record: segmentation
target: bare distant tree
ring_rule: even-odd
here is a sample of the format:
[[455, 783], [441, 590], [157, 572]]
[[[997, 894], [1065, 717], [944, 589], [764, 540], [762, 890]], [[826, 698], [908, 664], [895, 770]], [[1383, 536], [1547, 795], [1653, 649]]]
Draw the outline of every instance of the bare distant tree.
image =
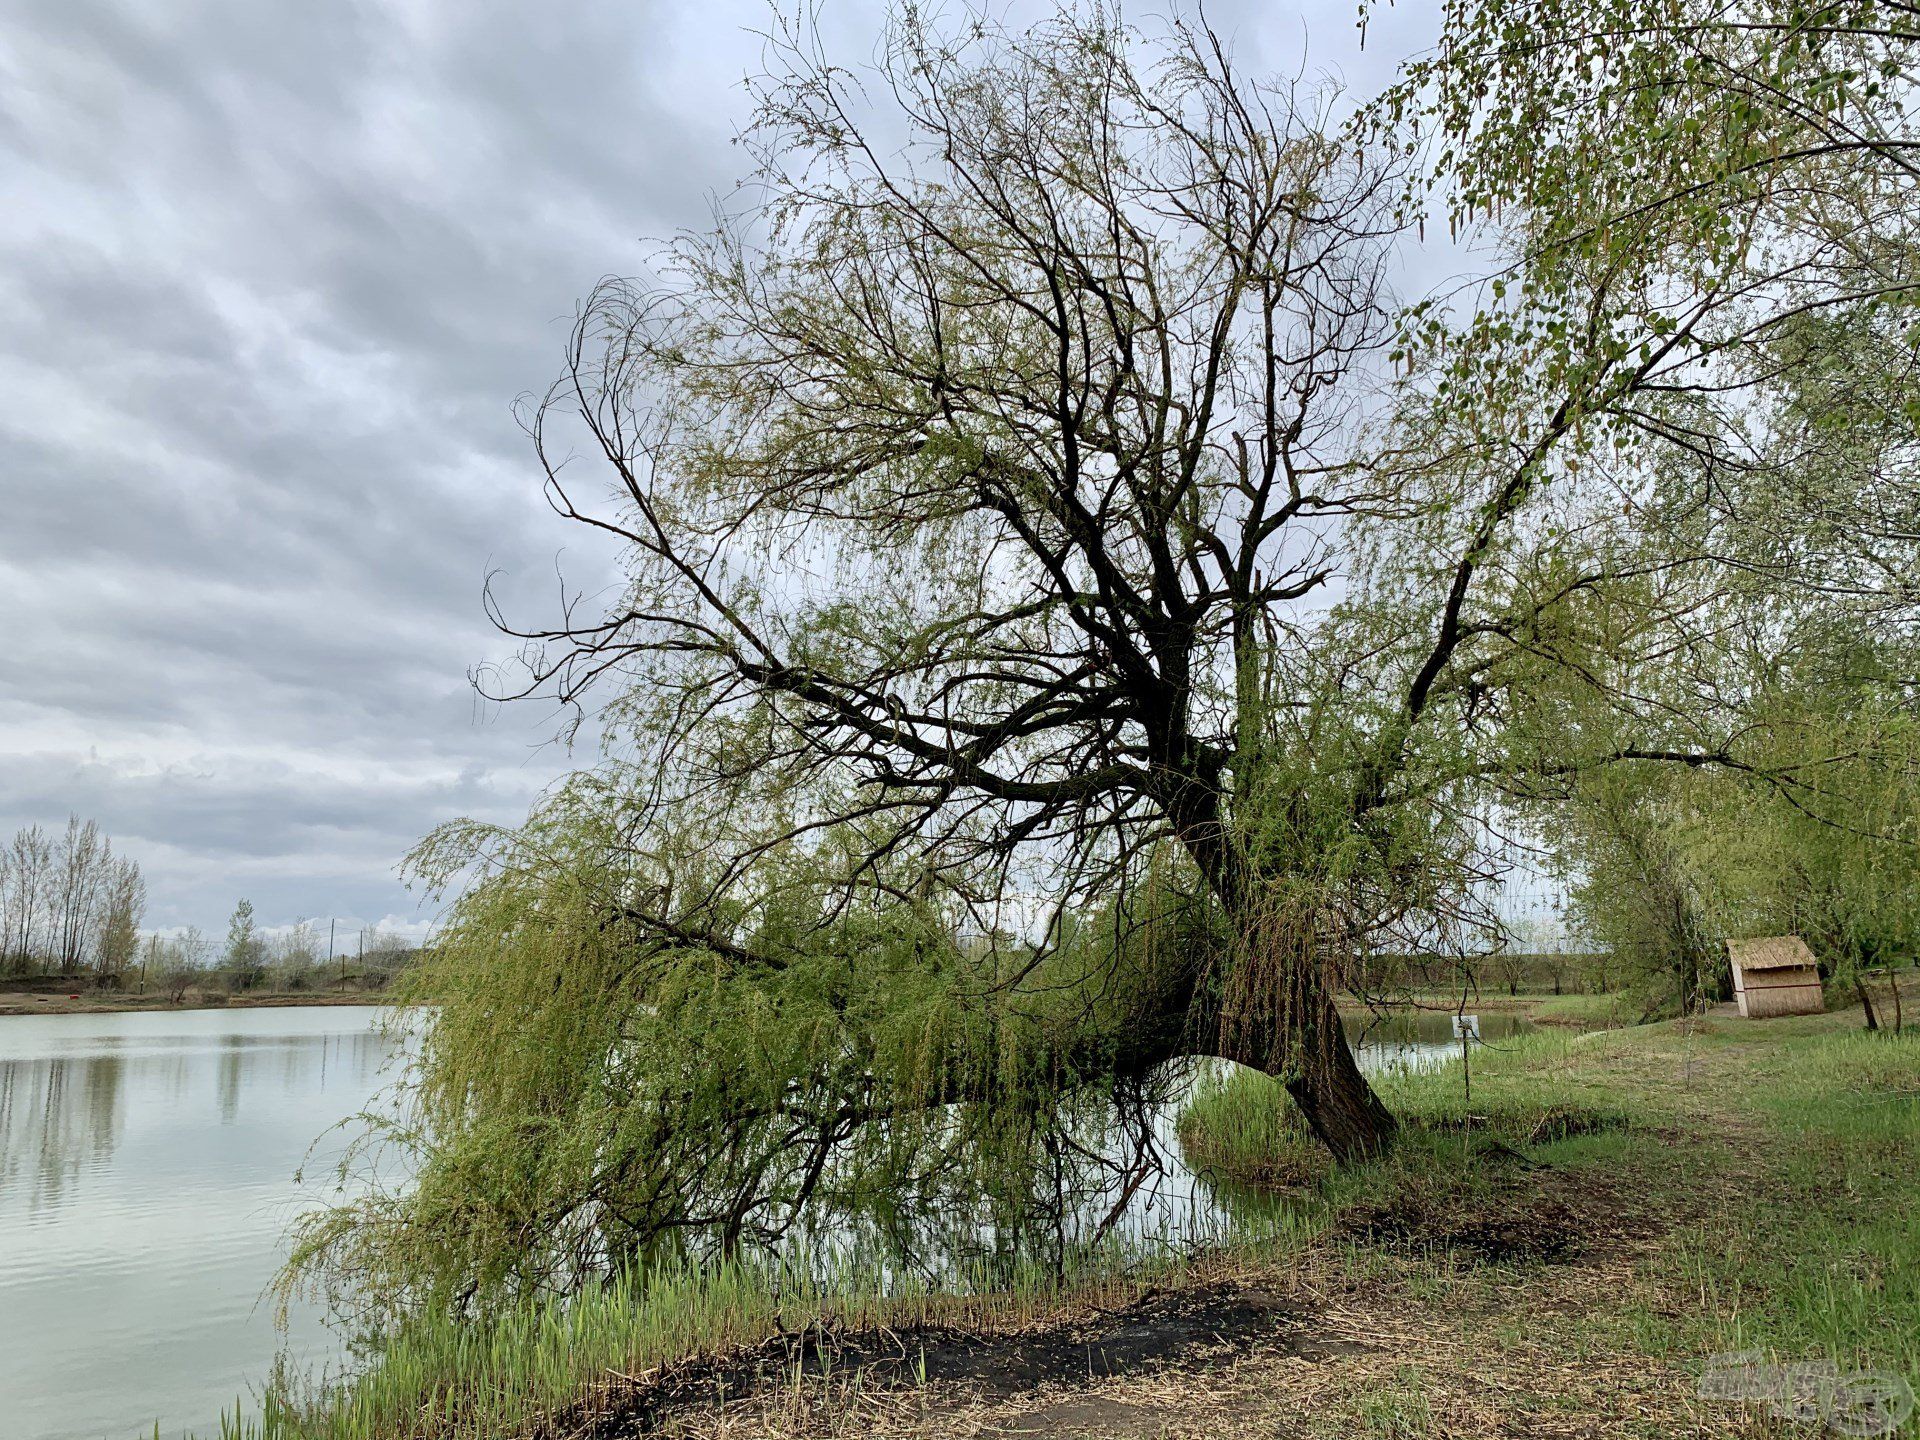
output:
[[52, 868], [52, 851], [44, 831], [37, 826], [28, 826], [16, 833], [8, 849], [4, 888], [0, 888], [0, 955], [25, 968], [43, 958], [49, 882]]
[[52, 919], [55, 927], [54, 958], [65, 971], [79, 970], [89, 957], [111, 860], [111, 848], [102, 838], [94, 820], [82, 821], [73, 815], [54, 851], [52, 867]]
[[146, 887], [137, 862], [121, 856], [105, 866], [106, 878], [100, 899], [100, 913], [97, 923], [97, 971], [103, 979], [119, 977], [132, 965], [139, 943], [139, 927], [146, 906]]
[[179, 1004], [193, 985], [204, 978], [208, 944], [199, 930], [190, 927], [172, 937], [148, 936], [143, 949], [143, 965], [149, 983], [171, 1003]]
[[266, 953], [265, 944], [257, 929], [254, 908], [250, 900], [243, 898], [238, 902], [230, 920], [224, 958], [233, 987], [237, 990], [249, 989], [258, 984], [262, 977]]

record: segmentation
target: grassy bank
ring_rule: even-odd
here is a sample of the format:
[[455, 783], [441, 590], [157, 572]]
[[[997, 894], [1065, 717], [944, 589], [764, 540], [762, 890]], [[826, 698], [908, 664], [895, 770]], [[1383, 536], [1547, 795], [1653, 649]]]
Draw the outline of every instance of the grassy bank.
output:
[[9, 990], [0, 985], [0, 1017], [47, 1014], [89, 1014], [318, 1005], [350, 1005], [373, 1006], [386, 1003], [382, 993], [355, 988], [284, 991], [259, 990], [236, 993], [190, 990], [178, 999], [158, 992], [87, 989], [56, 993]]
[[379, 1363], [350, 1385], [329, 1393], [303, 1394], [297, 1385], [270, 1395], [265, 1422], [235, 1419], [221, 1426], [220, 1440], [470, 1440], [581, 1435], [630, 1412], [633, 1393], [670, 1371], [745, 1354], [771, 1339], [802, 1338], [818, 1356], [831, 1356], [835, 1337], [946, 1335], [1016, 1338], [1094, 1312], [1118, 1310], [1148, 1294], [1224, 1274], [1224, 1255], [1128, 1257], [1112, 1252], [1088, 1260], [1068, 1286], [1042, 1268], [964, 1293], [896, 1281], [882, 1285], [871, 1272], [806, 1265], [731, 1264], [697, 1271], [671, 1265], [631, 1274], [565, 1305], [530, 1303], [476, 1325], [433, 1319], [411, 1325], [386, 1345]]
[[[1459, 1065], [1390, 1079], [1385, 1087], [1408, 1127], [1389, 1159], [1332, 1172], [1297, 1132], [1273, 1082], [1247, 1075], [1198, 1097], [1182, 1125], [1195, 1157], [1286, 1190], [1295, 1200], [1279, 1229], [1224, 1253], [1130, 1270], [1099, 1266], [1067, 1292], [1040, 1274], [997, 1294], [966, 1298], [877, 1287], [853, 1275], [825, 1284], [740, 1267], [705, 1277], [661, 1272], [564, 1307], [530, 1307], [485, 1327], [423, 1326], [409, 1333], [329, 1408], [275, 1415], [270, 1431], [335, 1439], [619, 1435], [648, 1425], [732, 1436], [993, 1434], [1196, 1436], [1646, 1435], [1799, 1433], [1758, 1407], [1700, 1394], [1701, 1365], [1716, 1351], [1761, 1350], [1772, 1360], [1920, 1375], [1920, 1040], [1863, 1034], [1857, 1013], [1753, 1023], [1724, 1018], [1584, 1033], [1541, 1031], [1474, 1054], [1469, 1102]], [[1169, 1293], [1210, 1296], [1199, 1342], [1192, 1315], [1167, 1309]], [[1031, 1357], [1052, 1351], [1084, 1359], [1043, 1373]], [[1142, 1349], [1142, 1333], [1174, 1337]]]
[[[1277, 1086], [1248, 1074], [1198, 1098], [1182, 1124], [1193, 1153], [1240, 1177], [1295, 1179], [1335, 1251], [1324, 1271], [1351, 1285], [1384, 1279], [1429, 1311], [1433, 1328], [1416, 1349], [1449, 1356], [1411, 1355], [1405, 1376], [1354, 1411], [1360, 1434], [1427, 1434], [1446, 1364], [1496, 1369], [1511, 1352], [1557, 1357], [1532, 1383], [1520, 1380], [1506, 1398], [1523, 1409], [1553, 1410], [1572, 1368], [1645, 1365], [1670, 1370], [1669, 1417], [1712, 1433], [1801, 1434], [1750, 1408], [1700, 1411], [1695, 1379], [1708, 1355], [1759, 1350], [1771, 1362], [1893, 1374], [1920, 1386], [1920, 1038], [1866, 1034], [1858, 1011], [1754, 1023], [1729, 1016], [1587, 1033], [1541, 1031], [1474, 1053], [1469, 1090], [1459, 1065], [1387, 1078], [1382, 1088], [1408, 1127], [1392, 1158], [1332, 1173], [1275, 1103]], [[1585, 1303], [1567, 1304], [1563, 1281], [1590, 1268], [1606, 1276]], [[1448, 1314], [1499, 1318], [1485, 1327], [1449, 1323]], [[1638, 1429], [1623, 1416], [1619, 1433], [1660, 1433], [1657, 1422]]]

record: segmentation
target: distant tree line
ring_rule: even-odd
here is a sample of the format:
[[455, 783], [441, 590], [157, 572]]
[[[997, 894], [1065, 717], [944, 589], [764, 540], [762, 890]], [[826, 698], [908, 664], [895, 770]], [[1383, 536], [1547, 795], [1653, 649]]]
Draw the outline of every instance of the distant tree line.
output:
[[139, 944], [139, 927], [146, 905], [146, 888], [138, 863], [118, 854], [93, 821], [72, 816], [61, 834], [51, 835], [37, 824], [20, 829], [0, 854], [0, 967], [12, 972], [53, 970], [118, 975], [133, 963]]
[[50, 834], [38, 824], [21, 828], [0, 853], [0, 975], [89, 975], [102, 985], [136, 984], [182, 997], [189, 988], [301, 990], [352, 985], [377, 989], [415, 953], [411, 941], [371, 926], [328, 936], [307, 919], [273, 935], [260, 932], [250, 900], [239, 900], [223, 945], [193, 927], [168, 935], [141, 933], [148, 892], [137, 861], [118, 853], [94, 821], [71, 816], [63, 832]]
[[258, 928], [251, 900], [242, 898], [230, 918], [226, 941], [217, 949], [195, 929], [184, 932], [156, 949], [156, 965], [176, 983], [178, 971], [215, 975], [234, 993], [258, 989], [294, 991], [332, 987], [380, 988], [417, 953], [412, 942], [375, 927], [361, 927], [350, 935], [322, 934], [320, 926], [305, 918], [277, 934], [265, 935]]
[[237, 906], [224, 943], [193, 926], [169, 935], [149, 934], [140, 947], [138, 968], [131, 982], [159, 992], [178, 1002], [190, 989], [203, 994], [238, 994], [261, 990], [279, 993], [327, 989], [380, 989], [419, 953], [413, 942], [371, 926], [335, 936], [336, 946], [330, 951], [321, 927], [305, 919], [272, 936], [261, 932], [255, 922], [251, 902], [243, 899]]

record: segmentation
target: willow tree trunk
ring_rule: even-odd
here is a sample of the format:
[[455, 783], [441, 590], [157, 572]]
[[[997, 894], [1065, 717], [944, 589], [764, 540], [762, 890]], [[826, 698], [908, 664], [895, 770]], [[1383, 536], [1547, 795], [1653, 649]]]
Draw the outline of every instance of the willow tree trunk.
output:
[[1335, 1005], [1338, 968], [1334, 961], [1345, 948], [1320, 927], [1318, 915], [1282, 905], [1277, 911], [1252, 911], [1236, 927], [1235, 952], [1216, 1000], [1221, 1055], [1281, 1079], [1314, 1135], [1340, 1161], [1377, 1156], [1390, 1146], [1398, 1124], [1358, 1067]]
[[1298, 1025], [1292, 1042], [1297, 1054], [1282, 1078], [1316, 1138], [1340, 1161], [1362, 1159], [1382, 1153], [1392, 1142], [1398, 1123], [1359, 1068], [1331, 997], [1322, 990], [1319, 1011], [1310, 1024]]
[[1379, 1155], [1391, 1145], [1398, 1123], [1359, 1069], [1336, 1010], [1333, 957], [1345, 953], [1352, 938], [1330, 917], [1324, 895], [1295, 877], [1258, 874], [1236, 851], [1221, 820], [1217, 792], [1198, 785], [1175, 787], [1163, 801], [1187, 850], [1227, 911], [1231, 953], [1197, 1020], [1216, 1029], [1215, 1054], [1281, 1079], [1314, 1135], [1340, 1162]]

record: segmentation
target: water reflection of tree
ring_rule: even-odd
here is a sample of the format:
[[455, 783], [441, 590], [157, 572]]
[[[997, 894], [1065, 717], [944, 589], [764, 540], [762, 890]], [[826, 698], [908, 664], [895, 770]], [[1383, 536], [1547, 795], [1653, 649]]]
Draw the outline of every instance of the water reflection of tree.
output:
[[[120, 1142], [124, 1118], [124, 1060], [116, 1054], [77, 1058], [0, 1062], [0, 1194], [27, 1194], [29, 1214], [56, 1207], [83, 1170], [105, 1166]], [[31, 1162], [32, 1176], [23, 1173]]]
[[135, 1099], [173, 1106], [189, 1105], [191, 1092], [205, 1105], [208, 1060], [213, 1060], [214, 1098], [222, 1125], [238, 1123], [244, 1093], [275, 1082], [289, 1095], [321, 1091], [333, 1084], [354, 1086], [376, 1072], [389, 1051], [386, 1037], [370, 1029], [346, 1035], [260, 1037], [237, 1034], [214, 1038], [215, 1054], [194, 1047], [160, 1052], [138, 1047], [130, 1056], [117, 1050], [118, 1036], [90, 1037], [104, 1049], [92, 1054], [0, 1060], [0, 1198], [35, 1214], [68, 1204], [84, 1172], [105, 1170], [126, 1136], [128, 1104]]
[[[0, 1196], [15, 1193], [24, 1147], [8, 1142], [21, 1124], [16, 1121], [17, 1095], [26, 1088], [22, 1079], [24, 1069], [21, 1062], [0, 1062]], [[30, 1099], [22, 1105], [31, 1106]]]
[[237, 1119], [245, 1062], [245, 1058], [237, 1037], [228, 1037], [220, 1049], [216, 1084], [222, 1125], [232, 1125]]
[[1119, 1257], [1196, 1249], [1219, 1240], [1246, 1220], [1272, 1211], [1272, 1197], [1229, 1193], [1207, 1182], [1186, 1164], [1174, 1130], [1198, 1068], [1175, 1062], [1143, 1076], [1091, 1089], [1058, 1107], [995, 1117], [993, 1134], [981, 1133], [978, 1116], [955, 1106], [944, 1137], [915, 1136], [917, 1164], [869, 1186], [848, 1175], [829, 1187], [839, 1202], [793, 1217], [792, 1229], [763, 1239], [829, 1277], [839, 1272], [907, 1276], [945, 1288], [1016, 1288], [1032, 1275], [1064, 1275], [1099, 1250]]

